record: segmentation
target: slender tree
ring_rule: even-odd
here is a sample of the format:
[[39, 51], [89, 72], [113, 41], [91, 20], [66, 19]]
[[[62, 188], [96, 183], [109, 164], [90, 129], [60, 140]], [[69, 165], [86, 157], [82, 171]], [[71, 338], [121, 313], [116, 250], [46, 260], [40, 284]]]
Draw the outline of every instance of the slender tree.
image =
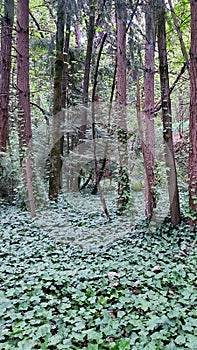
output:
[[155, 154], [154, 150], [155, 146], [155, 140], [154, 121], [155, 117], [154, 108], [154, 72], [155, 50], [155, 21], [154, 0], [146, 0], [145, 17], [146, 36], [145, 49], [145, 65], [144, 88], [144, 103], [145, 125], [146, 128], [145, 133], [145, 141], [143, 149], [146, 177], [145, 184], [146, 192], [145, 190], [146, 198], [146, 215], [149, 219], [152, 217], [154, 209], [156, 205], [155, 198], [155, 189], [154, 191], [155, 181], [154, 168]]
[[23, 175], [26, 171], [26, 181], [30, 206], [32, 216], [35, 216], [35, 208], [32, 184], [32, 176], [31, 161], [30, 157], [32, 149], [32, 134], [31, 125], [30, 102], [30, 96], [29, 73], [29, 0], [17, 0], [17, 24], [16, 29], [17, 35], [16, 40], [17, 62], [17, 80], [18, 102], [18, 115], [19, 137], [20, 155], [21, 159], [22, 171]]
[[71, 14], [69, 13], [67, 14], [66, 27], [66, 31], [64, 47], [64, 63], [62, 81], [62, 94], [61, 96], [62, 100], [61, 104], [62, 108], [66, 108], [67, 106], [67, 100], [68, 82], [68, 74], [69, 56], [69, 45], [70, 41], [71, 25]]
[[[96, 92], [98, 80], [99, 65], [104, 44], [107, 37], [107, 33], [106, 32], [103, 36], [100, 47], [98, 55], [95, 69], [93, 86], [92, 93], [92, 133], [93, 145], [94, 161], [95, 179], [96, 179], [92, 192], [92, 194], [96, 194], [98, 189], [98, 185], [99, 185], [102, 178], [102, 173], [104, 173], [105, 165], [104, 163], [104, 168], [99, 169], [102, 171], [99, 171], [97, 158], [96, 149], [96, 127], [95, 108], [95, 104], [99, 103], [96, 100]], [[106, 163], [106, 158], [102, 160]]]
[[125, 0], [124, 1], [116, 0], [116, 14], [117, 36], [117, 78], [116, 93], [117, 115], [118, 128], [117, 130], [119, 146], [119, 170], [118, 189], [118, 193], [117, 208], [120, 213], [125, 209], [127, 204], [129, 200], [130, 192], [129, 180], [128, 171], [128, 163], [127, 140], [127, 135], [126, 112], [126, 41], [127, 9]]
[[[96, 1], [94, 0], [89, 0], [89, 20], [88, 27], [87, 40], [87, 44], [85, 62], [84, 76], [83, 83], [82, 104], [87, 107], [89, 91], [90, 76], [90, 72], [92, 55], [93, 45], [95, 30], [95, 17]], [[87, 121], [86, 120], [87, 116], [84, 112], [84, 117], [82, 123], [81, 129], [82, 133], [82, 138], [85, 137], [86, 129], [86, 125]]]
[[[68, 107], [68, 95], [69, 75], [68, 71], [69, 63], [69, 47], [70, 43], [71, 23], [71, 11], [68, 11], [67, 15], [66, 24], [66, 30], [64, 48], [64, 63], [62, 81], [62, 96], [61, 107], [65, 109]], [[68, 156], [70, 152], [70, 134], [66, 129], [65, 131], [66, 135], [67, 155]], [[70, 187], [70, 173], [69, 168], [66, 175], [66, 179], [67, 189], [68, 191]], [[61, 171], [61, 175], [62, 177], [62, 173]]]
[[191, 36], [190, 59], [190, 130], [189, 134], [190, 138], [189, 166], [188, 174], [189, 178], [189, 203], [192, 213], [190, 221], [190, 225], [197, 225], [197, 3], [195, 0], [191, 0], [190, 4], [191, 12]]
[[[98, 77], [99, 65], [103, 48], [105, 40], [106, 40], [107, 35], [106, 32], [103, 36], [97, 59], [94, 77], [94, 80], [92, 94], [92, 131], [93, 147], [94, 163], [94, 167], [95, 179], [96, 179], [92, 194], [96, 194], [98, 190], [100, 198], [100, 199], [104, 213], [108, 219], [110, 218], [106, 202], [100, 183], [102, 176], [102, 175], [99, 171], [97, 156], [96, 132], [96, 124], [95, 111], [96, 105], [98, 102], [96, 100], [96, 93], [97, 81]], [[104, 170], [103, 168], [103, 172], [104, 174]]]
[[65, 16], [65, 0], [58, 0], [57, 19], [56, 44], [56, 54], [54, 76], [53, 106], [53, 110], [52, 141], [53, 142], [51, 150], [50, 159], [50, 165], [49, 188], [49, 198], [52, 200], [57, 200], [59, 191], [61, 187], [61, 170], [62, 166], [63, 146], [64, 139], [63, 134], [61, 130], [61, 125], [63, 121], [63, 113], [61, 113], [62, 105], [62, 83], [64, 64], [64, 38]]
[[167, 171], [168, 187], [170, 206], [171, 223], [176, 227], [180, 222], [180, 212], [179, 197], [177, 179], [175, 160], [174, 153], [174, 149], [172, 135], [172, 121], [171, 108], [170, 89], [169, 85], [168, 62], [167, 58], [166, 37], [166, 27], [165, 23], [166, 19], [165, 8], [165, 0], [159, 0], [158, 13], [158, 40], [159, 62], [160, 77], [161, 93], [162, 111], [163, 125], [163, 134], [165, 150], [165, 156]]
[[[83, 155], [85, 152], [85, 146], [86, 146], [84, 141], [86, 137], [87, 121], [87, 109], [89, 97], [90, 74], [91, 70], [91, 64], [93, 48], [95, 31], [95, 22], [96, 8], [97, 0], [89, 0], [88, 3], [89, 17], [87, 27], [87, 43], [85, 59], [84, 68], [83, 86], [82, 97], [82, 101], [83, 109], [81, 117], [80, 135], [79, 146], [78, 148], [80, 157], [76, 165], [76, 170], [75, 172], [79, 174], [81, 167], [83, 164]], [[81, 176], [77, 177], [73, 183], [74, 189], [79, 189], [80, 177]], [[93, 158], [92, 160], [94, 160], [94, 156]]]
[[8, 0], [4, 2], [4, 15], [1, 21], [2, 25], [1, 36], [1, 40], [0, 63], [0, 152], [5, 152], [8, 141], [8, 125], [9, 113], [8, 109], [9, 103], [9, 91], [10, 81], [11, 59], [12, 38], [12, 34], [14, 15], [14, 0]]

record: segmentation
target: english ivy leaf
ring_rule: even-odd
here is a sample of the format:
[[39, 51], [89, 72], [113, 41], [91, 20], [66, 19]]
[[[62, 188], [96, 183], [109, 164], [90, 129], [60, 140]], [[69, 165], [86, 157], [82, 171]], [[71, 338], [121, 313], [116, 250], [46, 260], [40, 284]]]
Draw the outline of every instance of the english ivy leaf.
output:
[[186, 339], [184, 335], [178, 335], [175, 339], [175, 343], [179, 345], [181, 345], [185, 344], [185, 341]]
[[62, 338], [61, 336], [57, 334], [58, 335], [54, 335], [48, 339], [48, 344], [49, 346], [53, 346], [59, 344], [61, 342]]
[[48, 324], [45, 324], [41, 326], [40, 325], [37, 331], [37, 337], [45, 337], [45, 336], [50, 334], [51, 328], [52, 327]]

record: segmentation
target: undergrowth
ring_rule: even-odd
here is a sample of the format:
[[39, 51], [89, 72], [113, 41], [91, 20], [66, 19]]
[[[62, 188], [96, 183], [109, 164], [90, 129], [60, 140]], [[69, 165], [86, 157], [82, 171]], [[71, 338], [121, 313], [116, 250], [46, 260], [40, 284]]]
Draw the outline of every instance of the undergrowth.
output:
[[142, 224], [128, 230], [119, 239], [104, 245], [83, 247], [60, 241], [40, 228], [36, 222], [31, 220], [27, 214], [13, 208], [12, 210], [4, 208], [1, 212], [0, 231], [0, 349], [5, 350], [31, 350], [80, 349], [94, 350], [111, 349], [128, 350], [197, 349], [197, 327], [196, 240], [196, 232], [184, 223], [177, 229], [173, 229], [168, 222], [153, 230]]

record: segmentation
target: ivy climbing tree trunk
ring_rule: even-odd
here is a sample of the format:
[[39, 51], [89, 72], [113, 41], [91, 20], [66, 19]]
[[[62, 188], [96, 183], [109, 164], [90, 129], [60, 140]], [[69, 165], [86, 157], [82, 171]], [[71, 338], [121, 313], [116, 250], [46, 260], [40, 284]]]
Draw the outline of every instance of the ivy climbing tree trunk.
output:
[[191, 211], [191, 215], [190, 222], [191, 225], [197, 225], [197, 1], [191, 0], [191, 36], [190, 59], [190, 130], [189, 134], [190, 138], [189, 166], [188, 174], [189, 180], [189, 203]]
[[35, 206], [33, 193], [31, 160], [32, 144], [31, 116], [30, 111], [30, 96], [29, 73], [29, 0], [17, 0], [17, 21], [16, 30], [17, 34], [16, 39], [17, 65], [17, 80], [18, 102], [18, 117], [19, 139], [20, 155], [22, 170], [22, 175], [26, 175], [25, 184], [27, 185], [28, 193], [28, 197], [32, 216], [35, 216]]
[[162, 113], [163, 123], [163, 134], [165, 150], [165, 157], [167, 170], [168, 188], [170, 205], [170, 209], [171, 221], [173, 226], [177, 226], [180, 222], [180, 212], [179, 197], [177, 179], [174, 151], [172, 135], [172, 123], [171, 108], [170, 89], [169, 85], [168, 64], [167, 58], [166, 37], [165, 14], [165, 0], [159, 0], [158, 13], [158, 40], [159, 62], [160, 77], [161, 93]]
[[64, 64], [64, 38], [65, 16], [65, 0], [58, 0], [57, 19], [56, 44], [56, 54], [54, 76], [53, 106], [53, 113], [52, 136], [52, 145], [50, 157], [50, 164], [49, 187], [49, 198], [52, 200], [57, 200], [58, 196], [61, 186], [61, 172], [62, 166], [63, 146], [64, 140], [63, 131], [61, 130], [61, 126], [64, 120], [63, 116], [62, 107], [62, 83]]
[[116, 0], [116, 14], [117, 36], [117, 75], [116, 98], [116, 102], [117, 124], [118, 122], [117, 130], [119, 149], [119, 168], [118, 189], [118, 193], [117, 208], [119, 213], [125, 210], [126, 206], [128, 203], [130, 195], [130, 191], [128, 171], [128, 162], [127, 139], [126, 109], [126, 34], [127, 14], [127, 10], [125, 1]]
[[146, 217], [150, 220], [153, 214], [154, 209], [156, 205], [155, 196], [155, 176], [154, 172], [155, 152], [154, 150], [155, 146], [155, 140], [154, 121], [155, 117], [154, 108], [154, 72], [155, 50], [155, 21], [154, 0], [146, 0], [145, 17], [146, 36], [145, 49], [145, 65], [144, 88], [144, 96], [145, 132], [145, 141], [143, 149], [146, 176], [145, 183], [146, 207]]
[[4, 2], [4, 15], [1, 21], [2, 24], [1, 29], [1, 40], [0, 63], [0, 152], [5, 152], [8, 141], [8, 127], [9, 113], [8, 109], [9, 105], [9, 90], [10, 82], [11, 60], [12, 36], [13, 23], [14, 17], [14, 0], [8, 0]]

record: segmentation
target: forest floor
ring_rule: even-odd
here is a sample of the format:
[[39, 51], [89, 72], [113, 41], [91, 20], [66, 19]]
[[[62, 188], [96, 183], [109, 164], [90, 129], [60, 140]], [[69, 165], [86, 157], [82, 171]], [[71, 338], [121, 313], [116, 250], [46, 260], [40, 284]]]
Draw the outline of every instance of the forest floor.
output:
[[[49, 234], [58, 241], [69, 243], [83, 247], [97, 247], [101, 245], [105, 245], [118, 239], [124, 237], [125, 233], [131, 231], [140, 220], [145, 220], [144, 209], [144, 191], [143, 190], [131, 191], [131, 195], [130, 204], [126, 213], [122, 216], [116, 215], [116, 194], [112, 191], [108, 191], [104, 192], [105, 199], [110, 217], [109, 221], [104, 214], [100, 200], [99, 195], [92, 195], [88, 192], [86, 193], [67, 193], [59, 198], [58, 204], [50, 205], [46, 205], [45, 208], [37, 213], [36, 223], [44, 232]], [[165, 218], [168, 214], [167, 199], [167, 193], [165, 189], [162, 189], [158, 203], [158, 208], [155, 212], [154, 217], [151, 222], [151, 227], [157, 227]]]
[[173, 229], [167, 220], [162, 224], [155, 220], [148, 227], [144, 221], [142, 208], [143, 198], [135, 194], [135, 202], [126, 216], [116, 216], [114, 200], [107, 198], [112, 221], [107, 220], [102, 213], [100, 202], [93, 197], [83, 195], [79, 202], [79, 195], [62, 198], [59, 202], [41, 211], [35, 219], [31, 219], [29, 214], [13, 206], [1, 206], [0, 219], [0, 350], [31, 350], [81, 349], [94, 350], [111, 349], [128, 350], [197, 349], [197, 294], [196, 273], [197, 259], [196, 228], [191, 229], [184, 221], [178, 229]]

